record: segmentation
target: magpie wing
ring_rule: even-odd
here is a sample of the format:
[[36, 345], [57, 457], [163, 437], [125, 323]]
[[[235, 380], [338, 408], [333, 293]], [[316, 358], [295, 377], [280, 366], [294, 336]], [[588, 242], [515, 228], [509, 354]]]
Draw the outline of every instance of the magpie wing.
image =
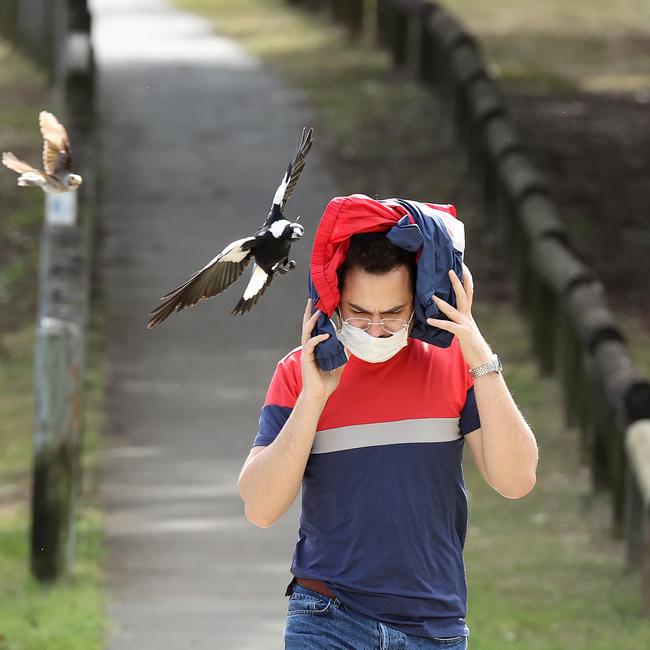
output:
[[276, 207], [278, 205], [280, 214], [284, 210], [285, 206], [297, 183], [299, 177], [304, 168], [306, 156], [310, 149], [313, 143], [313, 127], [308, 130], [304, 127], [302, 133], [293, 161], [289, 164], [281, 182], [276, 191], [273, 201], [273, 207], [265, 225], [270, 225], [267, 223], [281, 217], [276, 216], [278, 211]]
[[261, 267], [254, 263], [251, 277], [242, 297], [231, 313], [232, 314], [243, 314], [249, 311], [257, 302], [266, 289], [271, 284], [273, 277], [273, 273], [267, 274]]
[[161, 297], [162, 303], [151, 312], [147, 327], [150, 329], [164, 320], [173, 313], [195, 305], [202, 300], [219, 294], [238, 279], [250, 263], [253, 256], [253, 243], [256, 237], [247, 237], [235, 241], [226, 246], [221, 252], [200, 270], [194, 274], [183, 284]]
[[58, 176], [71, 172], [71, 154], [69, 138], [66, 130], [63, 126], [53, 114], [46, 111], [41, 111], [39, 115], [39, 125], [43, 140], [43, 151], [42, 155], [43, 167], [46, 173], [53, 176]]

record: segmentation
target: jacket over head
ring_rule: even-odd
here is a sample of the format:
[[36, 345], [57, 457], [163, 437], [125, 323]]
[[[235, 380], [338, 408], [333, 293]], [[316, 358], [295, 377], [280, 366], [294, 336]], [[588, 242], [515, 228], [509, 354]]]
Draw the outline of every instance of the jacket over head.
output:
[[414, 300], [414, 325], [410, 336], [440, 347], [449, 347], [454, 336], [451, 332], [428, 324], [425, 319], [432, 318], [449, 320], [438, 308], [432, 298], [434, 294], [456, 308], [456, 298], [448, 273], [451, 268], [462, 281], [462, 266], [465, 242], [464, 224], [457, 219], [455, 207], [451, 204], [425, 203], [397, 198], [375, 200], [363, 194], [334, 197], [327, 205], [315, 234], [308, 276], [308, 289], [313, 311], [320, 308], [321, 312], [311, 336], [329, 333], [330, 337], [316, 345], [315, 354], [319, 367], [323, 370], [333, 370], [347, 361], [343, 345], [336, 336], [336, 331], [330, 319], [340, 301], [337, 270], [346, 258], [351, 236], [358, 233], [383, 232], [394, 245], [416, 253], [416, 284]]

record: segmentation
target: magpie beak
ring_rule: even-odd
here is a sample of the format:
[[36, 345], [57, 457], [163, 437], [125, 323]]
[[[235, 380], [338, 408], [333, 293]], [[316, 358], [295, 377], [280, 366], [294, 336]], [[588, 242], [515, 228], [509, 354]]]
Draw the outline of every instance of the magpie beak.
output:
[[41, 111], [39, 115], [39, 126], [43, 139], [43, 149], [42, 158], [43, 170], [38, 169], [19, 159], [12, 152], [3, 152], [2, 157], [2, 163], [10, 169], [20, 174], [17, 182], [18, 186], [33, 186], [40, 187], [47, 193], [63, 193], [76, 190], [81, 184], [83, 180], [81, 176], [72, 172], [72, 162], [69, 138], [65, 128], [52, 113]]
[[304, 128], [295, 153], [275, 193], [269, 214], [260, 228], [251, 236], [236, 240], [229, 244], [200, 270], [195, 273], [184, 283], [163, 296], [162, 301], [151, 313], [147, 326], [150, 330], [173, 313], [195, 305], [202, 300], [218, 295], [238, 279], [253, 261], [252, 273], [242, 296], [230, 314], [244, 314], [252, 308], [271, 283], [275, 273], [286, 274], [296, 267], [295, 261], [289, 259], [291, 244], [303, 237], [304, 229], [301, 223], [291, 222], [284, 217], [284, 209], [304, 168], [306, 157], [313, 143], [313, 128]]

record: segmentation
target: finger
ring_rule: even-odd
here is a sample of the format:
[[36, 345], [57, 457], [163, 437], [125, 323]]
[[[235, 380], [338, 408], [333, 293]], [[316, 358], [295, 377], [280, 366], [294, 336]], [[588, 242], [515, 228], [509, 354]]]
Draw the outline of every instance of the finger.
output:
[[453, 321], [458, 318], [458, 311], [452, 306], [448, 303], [437, 296], [433, 295], [433, 299], [439, 310], [449, 317]]
[[466, 291], [464, 287], [459, 278], [452, 268], [449, 272], [450, 277], [452, 286], [454, 290], [459, 311], [466, 313], [468, 308], [467, 296]]
[[319, 316], [321, 312], [318, 308], [303, 324], [301, 339], [301, 344], [305, 345], [304, 344], [309, 338]]
[[313, 358], [314, 350], [316, 345], [329, 337], [329, 332], [324, 334], [318, 335], [309, 339], [303, 347], [303, 354], [307, 354], [308, 358]]
[[303, 316], [303, 326], [308, 319], [308, 318], [311, 311], [311, 298], [308, 298], [307, 301]]
[[429, 325], [436, 326], [447, 331], [454, 333], [456, 333], [456, 324], [451, 321], [446, 321], [441, 319], [427, 318], [427, 322]]
[[473, 301], [474, 285], [473, 277], [468, 267], [463, 263], [463, 271], [464, 283], [468, 297], [468, 304], [470, 311]]
[[320, 316], [321, 312], [318, 308], [311, 316], [308, 320], [306, 324], [309, 329], [310, 333], [317, 321], [319, 316]]

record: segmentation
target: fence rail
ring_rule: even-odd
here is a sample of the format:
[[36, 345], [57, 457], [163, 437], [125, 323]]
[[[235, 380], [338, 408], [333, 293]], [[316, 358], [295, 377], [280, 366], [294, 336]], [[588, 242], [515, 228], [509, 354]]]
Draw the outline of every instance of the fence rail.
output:
[[534, 167], [515, 128], [501, 90], [485, 66], [478, 41], [450, 12], [429, 0], [347, 0], [346, 4], [332, 0], [287, 0], [293, 5], [327, 12], [357, 37], [362, 26], [374, 26], [373, 40], [390, 52], [394, 65], [431, 88], [443, 107], [445, 118], [456, 137], [469, 176], [479, 190], [482, 217], [491, 230], [497, 231], [499, 244], [515, 270], [518, 309], [526, 316], [541, 374], [555, 377], [561, 383], [567, 426], [578, 426], [590, 461], [594, 489], [607, 489], [611, 496], [613, 535], [626, 537], [628, 563], [641, 571], [644, 611], [650, 616], [650, 384], [633, 365], [624, 336], [607, 304], [604, 290], [594, 271], [578, 258], [544, 178]]

